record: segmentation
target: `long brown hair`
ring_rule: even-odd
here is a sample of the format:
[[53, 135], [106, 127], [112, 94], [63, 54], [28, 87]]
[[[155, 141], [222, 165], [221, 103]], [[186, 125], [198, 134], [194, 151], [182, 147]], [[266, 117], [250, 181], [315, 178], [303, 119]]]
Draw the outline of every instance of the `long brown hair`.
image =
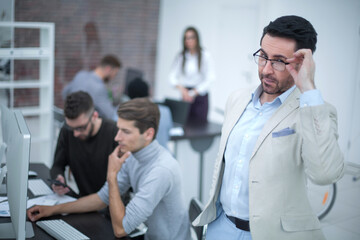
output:
[[198, 68], [200, 72], [201, 66], [202, 55], [201, 52], [202, 48], [200, 42], [200, 38], [198, 32], [194, 27], [191, 26], [185, 29], [187, 30], [184, 31], [183, 40], [183, 49], [181, 53], [183, 57], [182, 67], [182, 71], [184, 72], [184, 68], [186, 61], [185, 54], [187, 50], [185, 43], [186, 38], [185, 37], [186, 32], [190, 31], [194, 32], [195, 36], [196, 44], [196, 48], [195, 48], [198, 58]]

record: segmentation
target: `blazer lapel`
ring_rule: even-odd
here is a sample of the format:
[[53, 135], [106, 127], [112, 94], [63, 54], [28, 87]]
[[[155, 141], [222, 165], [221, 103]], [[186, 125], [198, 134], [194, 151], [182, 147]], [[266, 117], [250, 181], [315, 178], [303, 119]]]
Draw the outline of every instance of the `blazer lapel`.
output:
[[[227, 141], [229, 135], [235, 125], [247, 106], [251, 99], [251, 97], [252, 91], [249, 89], [245, 91], [241, 93], [240, 93], [235, 102], [235, 106], [231, 107], [231, 108], [227, 114], [227, 119], [224, 121], [226, 124], [223, 129], [223, 134], [222, 138]], [[226, 142], [224, 142], [225, 146]]]
[[268, 121], [265, 125], [260, 134], [258, 138], [251, 157], [250, 160], [254, 156], [261, 145], [265, 139], [281, 121], [287, 117], [291, 112], [298, 108], [299, 108], [299, 100], [300, 92], [297, 87], [294, 90], [289, 96], [286, 100], [273, 115]]

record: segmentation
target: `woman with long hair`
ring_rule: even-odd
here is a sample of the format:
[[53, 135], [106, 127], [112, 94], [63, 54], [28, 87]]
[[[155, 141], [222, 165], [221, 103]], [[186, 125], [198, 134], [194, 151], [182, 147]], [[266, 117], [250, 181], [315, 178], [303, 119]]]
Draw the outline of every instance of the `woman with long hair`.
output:
[[216, 78], [213, 69], [213, 62], [209, 53], [203, 49], [202, 49], [198, 32], [194, 27], [189, 27], [184, 31], [183, 42], [183, 49], [176, 57], [170, 73], [170, 83], [178, 89], [181, 93], [183, 100], [191, 103], [190, 114], [189, 112], [188, 122], [195, 123], [203, 123], [207, 122], [207, 117], [209, 105], [208, 95], [210, 84]]

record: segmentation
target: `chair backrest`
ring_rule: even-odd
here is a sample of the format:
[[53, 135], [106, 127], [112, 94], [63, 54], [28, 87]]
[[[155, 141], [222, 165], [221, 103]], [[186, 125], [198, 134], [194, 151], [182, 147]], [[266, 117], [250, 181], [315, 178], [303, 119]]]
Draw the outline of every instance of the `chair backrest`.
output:
[[181, 126], [185, 126], [189, 114], [190, 108], [190, 103], [184, 101], [166, 98], [165, 97], [164, 105], [168, 106], [171, 112], [172, 116], [173, 122], [176, 123]]
[[[201, 202], [196, 198], [192, 198], [190, 202], [189, 210], [189, 214], [190, 222], [194, 221], [198, 215], [202, 212], [203, 208], [203, 206]], [[201, 240], [203, 236], [203, 231], [204, 227], [202, 226], [198, 227], [192, 226], [196, 234], [198, 240]]]
[[52, 139], [53, 137], [53, 147], [55, 147], [56, 146], [58, 137], [60, 130], [62, 127], [65, 121], [64, 113], [63, 109], [59, 108], [54, 105], [53, 108], [53, 115], [54, 121], [53, 134]]
[[63, 109], [59, 108], [55, 106], [53, 106], [53, 113], [55, 124], [58, 126], [56, 127], [61, 127], [65, 120], [64, 116], [64, 112]]

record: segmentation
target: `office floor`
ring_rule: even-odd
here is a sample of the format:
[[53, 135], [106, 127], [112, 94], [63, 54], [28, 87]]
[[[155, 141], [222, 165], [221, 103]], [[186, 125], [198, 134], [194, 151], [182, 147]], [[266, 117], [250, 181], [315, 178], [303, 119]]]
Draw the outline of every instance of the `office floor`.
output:
[[346, 173], [343, 178], [337, 183], [337, 195], [335, 203], [333, 207], [329, 213], [321, 222], [323, 231], [325, 235], [327, 240], [360, 240], [360, 179], [356, 181], [353, 181], [352, 176]]

